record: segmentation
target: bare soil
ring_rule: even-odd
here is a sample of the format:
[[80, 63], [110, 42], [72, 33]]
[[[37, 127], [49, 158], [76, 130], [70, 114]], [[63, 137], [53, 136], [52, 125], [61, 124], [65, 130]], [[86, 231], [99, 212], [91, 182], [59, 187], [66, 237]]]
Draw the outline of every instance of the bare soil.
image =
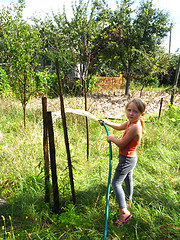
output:
[[[124, 90], [121, 91], [109, 92], [93, 94], [91, 97], [89, 95], [89, 101], [93, 103], [91, 103], [89, 111], [93, 113], [94, 112], [98, 113], [106, 118], [115, 119], [121, 119], [124, 114], [125, 107], [129, 100], [135, 97], [140, 97], [140, 91], [137, 90], [131, 91], [129, 96], [125, 96], [124, 94]], [[146, 114], [154, 115], [158, 115], [159, 113], [161, 98], [162, 100], [162, 111], [168, 106], [166, 105], [170, 105], [171, 93], [169, 92], [161, 91], [163, 92], [153, 91], [144, 91], [141, 97], [142, 100], [145, 101], [146, 105]], [[176, 105], [180, 107], [180, 95], [178, 92], [175, 96], [174, 100], [173, 105]]]
[[[140, 90], [131, 90], [129, 96], [124, 96], [124, 88], [123, 90], [113, 91], [106, 91], [102, 92], [92, 93], [88, 95], [88, 111], [96, 116], [96, 117], [114, 119], [122, 119], [123, 114], [124, 116], [125, 107], [129, 100], [135, 97], [140, 97]], [[146, 114], [154, 115], [158, 116], [159, 112], [161, 99], [163, 98], [162, 111], [170, 104], [171, 94], [170, 92], [162, 91], [143, 91], [142, 97], [140, 98], [146, 102]], [[75, 108], [84, 110], [84, 97], [64, 97], [64, 102], [65, 108], [71, 108], [75, 109]], [[48, 99], [48, 111], [60, 111], [60, 101], [58, 97], [54, 99]], [[32, 100], [27, 104], [27, 108], [32, 107], [36, 109], [38, 108], [42, 108], [42, 103], [41, 99]], [[180, 107], [180, 94], [176, 92], [173, 105], [176, 105]]]

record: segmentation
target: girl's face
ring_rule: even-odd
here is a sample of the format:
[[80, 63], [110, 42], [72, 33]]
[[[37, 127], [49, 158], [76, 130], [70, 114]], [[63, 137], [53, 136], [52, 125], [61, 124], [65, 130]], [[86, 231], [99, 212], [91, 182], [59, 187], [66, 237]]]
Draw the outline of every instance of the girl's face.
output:
[[144, 113], [141, 113], [138, 109], [136, 105], [132, 102], [128, 105], [128, 106], [126, 110], [126, 115], [128, 119], [131, 123], [134, 122], [138, 121], [143, 115], [144, 117]]

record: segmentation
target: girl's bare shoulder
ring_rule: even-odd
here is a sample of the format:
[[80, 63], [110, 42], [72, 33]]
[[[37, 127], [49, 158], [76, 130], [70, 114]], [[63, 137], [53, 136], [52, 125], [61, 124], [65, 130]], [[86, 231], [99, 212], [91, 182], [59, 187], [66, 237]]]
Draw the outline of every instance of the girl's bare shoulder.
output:
[[125, 130], [129, 123], [129, 121], [127, 121], [123, 123], [119, 126], [119, 130]]
[[137, 122], [138, 123], [132, 123], [129, 128], [130, 131], [134, 131], [139, 132], [140, 131], [141, 132], [142, 131], [142, 127], [141, 123]]

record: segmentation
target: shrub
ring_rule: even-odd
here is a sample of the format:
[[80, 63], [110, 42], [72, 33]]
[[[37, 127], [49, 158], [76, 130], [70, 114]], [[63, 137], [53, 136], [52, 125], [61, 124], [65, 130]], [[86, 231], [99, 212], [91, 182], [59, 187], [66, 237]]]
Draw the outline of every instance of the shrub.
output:
[[5, 70], [1, 68], [0, 69], [0, 94], [1, 96], [4, 92], [8, 92], [10, 89], [9, 83], [8, 80], [8, 75], [7, 75]]
[[38, 95], [43, 96], [53, 97], [58, 95], [58, 83], [56, 73], [52, 74], [47, 70], [49, 69], [46, 69], [42, 72], [38, 72], [36, 75], [36, 86]]

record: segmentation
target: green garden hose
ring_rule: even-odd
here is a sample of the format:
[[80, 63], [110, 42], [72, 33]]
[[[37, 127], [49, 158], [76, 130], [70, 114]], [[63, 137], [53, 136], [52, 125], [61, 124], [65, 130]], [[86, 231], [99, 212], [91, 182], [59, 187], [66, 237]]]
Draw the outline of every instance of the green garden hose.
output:
[[[104, 238], [102, 239], [106, 240], [107, 232], [108, 220], [109, 208], [109, 204], [110, 188], [111, 180], [112, 164], [112, 151], [111, 142], [109, 142], [109, 169], [108, 184], [107, 189], [106, 204], [106, 208], [105, 223], [104, 234]], [[102, 120], [102, 123], [106, 130], [108, 136], [109, 136], [109, 132], [104, 122]]]

